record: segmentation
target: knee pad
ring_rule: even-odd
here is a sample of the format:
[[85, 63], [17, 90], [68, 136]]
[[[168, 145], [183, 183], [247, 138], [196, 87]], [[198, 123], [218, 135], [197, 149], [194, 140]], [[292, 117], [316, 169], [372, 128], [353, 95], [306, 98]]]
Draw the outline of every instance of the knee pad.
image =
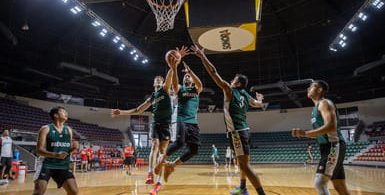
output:
[[329, 179], [330, 181], [329, 177], [326, 176], [322, 174], [317, 173], [316, 175], [314, 185], [315, 183], [315, 187], [319, 195], [328, 195], [330, 194], [328, 188], [328, 186], [327, 186]]

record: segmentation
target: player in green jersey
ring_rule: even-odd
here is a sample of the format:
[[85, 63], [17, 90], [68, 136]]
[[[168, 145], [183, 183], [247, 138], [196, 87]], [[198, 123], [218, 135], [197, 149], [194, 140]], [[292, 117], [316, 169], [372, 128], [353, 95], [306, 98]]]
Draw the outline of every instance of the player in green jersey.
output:
[[320, 195], [326, 195], [330, 194], [327, 185], [329, 180], [331, 180], [336, 191], [341, 195], [345, 195], [349, 194], [346, 185], [343, 163], [345, 155], [346, 146], [340, 131], [338, 115], [336, 107], [331, 100], [325, 98], [329, 88], [328, 84], [324, 81], [320, 80], [315, 80], [310, 84], [307, 95], [313, 102], [315, 105], [311, 114], [311, 120], [313, 128], [314, 129], [306, 131], [298, 128], [293, 128], [292, 133], [293, 137], [302, 137], [315, 138], [320, 146], [320, 150], [321, 158], [317, 170], [315, 181], [315, 185], [316, 189]]
[[233, 80], [229, 83], [222, 79], [214, 66], [208, 59], [204, 53], [204, 49], [201, 49], [196, 46], [191, 47], [191, 49], [201, 60], [205, 69], [217, 85], [217, 86], [221, 88], [224, 94], [224, 105], [225, 123], [230, 139], [230, 144], [235, 153], [238, 160], [241, 171], [241, 186], [230, 192], [233, 194], [240, 194], [244, 195], [248, 194], [246, 187], [246, 176], [254, 187], [259, 195], [265, 194], [260, 181], [258, 177], [252, 169], [249, 163], [250, 155], [249, 132], [249, 127], [246, 120], [246, 113], [249, 106], [254, 107], [263, 107], [263, 95], [256, 93], [256, 99], [252, 98], [246, 91], [248, 80], [246, 76], [239, 74], [237, 74]]
[[184, 64], [184, 70], [185, 74], [183, 80], [183, 85], [179, 85], [179, 79], [177, 74], [174, 75], [173, 80], [173, 88], [176, 88], [175, 92], [177, 95], [178, 101], [177, 126], [176, 139], [168, 148], [166, 153], [160, 161], [154, 172], [159, 172], [167, 158], [174, 153], [186, 145], [187, 149], [183, 155], [172, 162], [165, 163], [164, 180], [167, 181], [169, 176], [173, 172], [175, 167], [182, 164], [190, 159], [198, 153], [198, 148], [200, 144], [200, 131], [198, 125], [197, 117], [197, 113], [199, 108], [199, 94], [203, 91], [203, 87], [202, 83], [199, 78], [190, 68], [185, 62]]
[[[154, 82], [154, 91], [151, 97], [146, 100], [146, 101], [136, 108], [128, 110], [124, 110], [114, 109], [111, 112], [112, 116], [123, 115], [137, 115], [142, 113], [151, 107], [151, 111], [153, 116], [153, 122], [151, 132], [152, 143], [151, 150], [149, 158], [149, 167], [148, 174], [146, 178], [146, 184], [154, 184], [154, 167], [157, 162], [158, 152], [161, 156], [165, 153], [170, 140], [170, 130], [172, 110], [170, 95], [173, 75], [173, 73], [177, 71], [177, 66], [180, 62], [180, 59], [175, 58], [171, 58], [168, 64], [170, 68], [168, 72], [165, 80], [160, 76], [155, 77]], [[187, 55], [187, 51], [182, 49], [177, 51], [183, 56]]]
[[72, 140], [73, 136], [73, 130], [65, 124], [68, 118], [68, 114], [63, 107], [56, 107], [51, 109], [49, 114], [53, 122], [50, 124], [44, 126], [38, 131], [37, 154], [44, 158], [42, 165], [38, 167], [34, 177], [35, 181], [35, 185], [33, 193], [35, 195], [41, 195], [45, 193], [49, 181], [51, 176], [56, 183], [58, 188], [63, 187], [67, 193], [67, 194], [72, 195], [78, 194], [78, 187], [75, 179], [73, 173], [69, 171], [70, 157], [71, 152], [77, 150], [79, 146], [78, 142]]

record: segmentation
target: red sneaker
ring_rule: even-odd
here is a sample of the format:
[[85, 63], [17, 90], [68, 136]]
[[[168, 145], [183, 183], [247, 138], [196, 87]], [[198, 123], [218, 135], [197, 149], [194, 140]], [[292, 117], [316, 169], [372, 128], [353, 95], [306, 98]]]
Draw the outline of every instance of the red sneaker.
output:
[[145, 180], [146, 185], [147, 184], [152, 184], [150, 185], [154, 184], [153, 173], [151, 172], [149, 172], [146, 179]]
[[154, 188], [150, 191], [150, 195], [157, 195], [160, 190], [161, 190], [162, 184], [159, 182], [157, 182]]

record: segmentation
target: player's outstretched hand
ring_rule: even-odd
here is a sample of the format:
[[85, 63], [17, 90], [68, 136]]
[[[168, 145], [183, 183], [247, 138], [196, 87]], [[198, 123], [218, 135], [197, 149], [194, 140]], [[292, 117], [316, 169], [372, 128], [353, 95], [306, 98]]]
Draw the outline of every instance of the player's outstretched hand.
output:
[[257, 92], [256, 93], [256, 99], [261, 102], [263, 102], [264, 98], [263, 94], [261, 94]]
[[181, 55], [181, 59], [182, 58], [190, 54], [190, 50], [185, 46], [183, 46], [179, 49], [177, 46], [176, 50]]
[[205, 56], [204, 52], [204, 48], [200, 49], [197, 45], [194, 45], [190, 47], [190, 48], [197, 57], [202, 58]]
[[119, 116], [121, 113], [120, 109], [112, 109], [111, 112], [111, 117]]
[[293, 128], [292, 131], [292, 136], [295, 137], [299, 138], [302, 137], [306, 137], [306, 133], [305, 131], [300, 129], [301, 128]]

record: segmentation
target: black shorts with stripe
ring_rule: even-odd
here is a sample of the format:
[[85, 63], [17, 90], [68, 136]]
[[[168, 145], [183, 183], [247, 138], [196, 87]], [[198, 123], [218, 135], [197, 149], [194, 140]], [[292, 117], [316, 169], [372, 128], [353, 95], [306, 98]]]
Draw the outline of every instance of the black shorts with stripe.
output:
[[330, 177], [332, 180], [337, 179], [345, 179], [345, 174], [343, 164], [344, 158], [345, 160], [346, 145], [344, 141], [339, 141], [341, 142], [334, 143], [320, 144], [320, 150], [321, 158], [319, 162], [319, 164], [317, 168], [317, 173], [323, 174]]
[[249, 155], [250, 155], [250, 139], [249, 130], [242, 130], [240, 131], [236, 131], [228, 132], [228, 136], [230, 140], [230, 146], [232, 150], [234, 150], [236, 156]]
[[156, 123], [152, 125], [151, 134], [151, 138], [154, 139], [159, 139], [161, 141], [165, 141], [170, 140], [171, 136], [170, 132], [171, 124], [164, 124]]
[[70, 179], [74, 178], [74, 176], [72, 172], [71, 172], [67, 169], [51, 169], [45, 168], [41, 166], [40, 170], [36, 170], [38, 171], [34, 174], [38, 174], [37, 179], [34, 181], [43, 180], [49, 182], [50, 178], [52, 177], [52, 178], [55, 182], [57, 184], [57, 188], [61, 188], [63, 186], [64, 182]]

